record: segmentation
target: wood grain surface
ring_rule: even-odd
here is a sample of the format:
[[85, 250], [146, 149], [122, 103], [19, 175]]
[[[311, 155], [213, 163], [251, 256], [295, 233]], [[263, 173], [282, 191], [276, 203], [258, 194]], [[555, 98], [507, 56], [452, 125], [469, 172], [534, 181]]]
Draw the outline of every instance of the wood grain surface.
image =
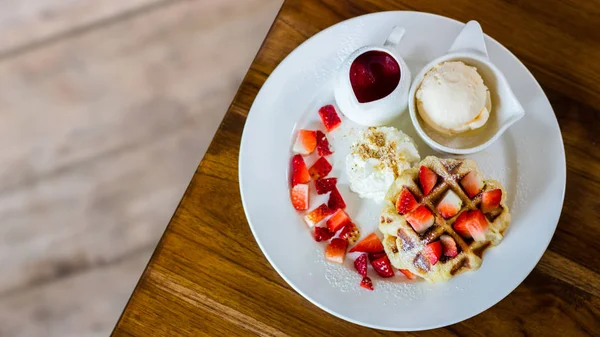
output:
[[446, 1], [423, 0], [419, 1], [314, 1], [290, 0], [285, 2], [177, 209], [114, 331], [113, 336], [231, 336], [235, 335], [352, 336], [391, 335], [395, 333], [369, 329], [346, 322], [320, 310], [291, 289], [267, 262], [253, 238], [245, 218], [240, 200], [237, 176], [237, 163], [240, 139], [247, 113], [259, 89], [276, 65], [299, 44], [323, 29], [348, 18], [367, 13], [388, 10], [419, 10], [441, 14], [463, 21], [478, 19], [487, 33], [506, 46], [522, 60], [543, 86], [553, 106], [561, 128], [567, 156], [567, 186], [564, 206], [557, 230], [548, 250], [532, 273], [510, 295], [488, 310], [472, 318], [445, 328], [406, 335], [441, 336], [600, 336], [600, 160], [600, 62], [600, 36], [597, 31], [600, 26], [600, 1], [494, 1], [476, 2], [468, 0]]

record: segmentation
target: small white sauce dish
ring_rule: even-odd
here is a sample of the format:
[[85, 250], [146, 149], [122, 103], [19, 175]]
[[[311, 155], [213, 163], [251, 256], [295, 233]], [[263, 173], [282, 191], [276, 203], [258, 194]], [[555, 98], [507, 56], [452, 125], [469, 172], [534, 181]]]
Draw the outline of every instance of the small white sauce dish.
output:
[[[475, 153], [485, 149], [501, 136], [506, 129], [524, 116], [524, 109], [517, 99], [506, 79], [501, 72], [489, 59], [481, 27], [477, 21], [469, 21], [455, 40], [448, 52], [444, 55], [435, 59], [426, 65], [416, 76], [408, 94], [408, 104], [411, 120], [417, 132], [424, 142], [437, 151], [448, 154], [463, 155]], [[489, 118], [485, 125], [477, 129], [454, 135], [446, 135], [438, 132], [426, 124], [417, 111], [416, 93], [426, 73], [436, 65], [448, 61], [461, 61], [470, 66], [474, 66], [481, 76], [491, 95], [492, 107]]]
[[[401, 115], [407, 109], [408, 96], [411, 80], [411, 73], [406, 63], [398, 54], [396, 49], [405, 32], [405, 29], [397, 26], [392, 29], [383, 46], [363, 46], [355, 51], [343, 62], [338, 71], [334, 92], [335, 100], [337, 105], [345, 116], [356, 123], [367, 126], [379, 126], [387, 124]], [[350, 78], [350, 69], [354, 61], [361, 55], [370, 51], [380, 51], [388, 54], [396, 60], [400, 69], [400, 78], [397, 86], [391, 93], [384, 97], [373, 101], [363, 103], [359, 102], [353, 90]]]

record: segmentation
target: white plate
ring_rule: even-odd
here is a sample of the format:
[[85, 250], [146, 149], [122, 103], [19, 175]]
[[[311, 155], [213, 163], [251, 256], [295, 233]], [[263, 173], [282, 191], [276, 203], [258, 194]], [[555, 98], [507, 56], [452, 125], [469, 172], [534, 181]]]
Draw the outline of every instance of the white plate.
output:
[[[313, 240], [311, 232], [290, 203], [288, 174], [293, 136], [297, 127], [318, 126], [317, 108], [333, 101], [331, 84], [337, 67], [354, 50], [363, 45], [382, 43], [393, 26], [400, 25], [408, 30], [398, 49], [413, 73], [417, 73], [424, 64], [447, 51], [464, 24], [444, 17], [424, 13], [403, 11], [377, 13], [354, 18], [335, 25], [319, 33], [298, 47], [275, 69], [258, 94], [250, 111], [243, 134], [239, 160], [239, 178], [243, 205], [252, 231], [260, 247], [273, 267], [296, 291], [323, 310], [351, 322], [374, 328], [390, 330], [420, 330], [446, 326], [469, 318], [487, 309], [506, 296], [525, 279], [544, 253], [557, 225], [563, 201], [566, 176], [564, 149], [558, 124], [548, 100], [534, 78], [519, 60], [498, 42], [486, 36], [486, 42], [491, 60], [503, 71], [526, 112], [526, 116], [512, 127], [497, 141], [484, 151], [468, 157], [477, 161], [484, 175], [501, 181], [506, 188], [513, 221], [500, 245], [487, 251], [480, 270], [462, 274], [446, 283], [434, 284], [423, 282], [408, 283], [401, 275], [389, 281], [373, 277], [375, 291], [368, 291], [359, 287], [360, 277], [354, 270], [350, 257], [343, 266], [325, 262], [323, 256], [324, 245]], [[361, 228], [363, 237], [376, 229], [380, 205], [362, 201], [350, 192], [344, 182], [343, 147], [350, 123], [344, 118], [344, 127], [328, 137], [334, 141], [333, 175], [341, 178], [341, 192], [348, 204], [348, 212]], [[398, 126], [416, 140], [422, 157], [432, 152], [416, 135], [407, 111]], [[317, 206], [321, 200], [311, 200], [311, 209]]]

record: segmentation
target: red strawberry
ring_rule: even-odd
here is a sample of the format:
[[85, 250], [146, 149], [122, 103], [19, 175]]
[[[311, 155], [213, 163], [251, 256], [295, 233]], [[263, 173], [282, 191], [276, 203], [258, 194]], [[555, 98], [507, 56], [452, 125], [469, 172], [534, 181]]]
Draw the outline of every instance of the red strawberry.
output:
[[457, 233], [466, 238], [472, 238], [476, 241], [485, 241], [485, 232], [487, 231], [488, 225], [486, 218], [480, 210], [475, 210], [471, 211], [466, 211], [460, 214], [456, 221], [453, 225], [453, 227]]
[[334, 238], [329, 244], [326, 248], [325, 254], [327, 259], [333, 262], [338, 263], [343, 263], [346, 251], [347, 245], [347, 241], [339, 238]]
[[352, 223], [350, 223], [343, 227], [342, 231], [340, 233], [339, 237], [348, 241], [349, 245], [354, 245], [360, 236], [360, 231], [355, 224], [351, 222]]
[[500, 189], [496, 189], [488, 191], [482, 193], [482, 199], [481, 208], [482, 212], [487, 213], [492, 211], [496, 209], [500, 204], [500, 202], [502, 198], [502, 190]]
[[370, 278], [366, 276], [364, 276], [361, 281], [360, 286], [366, 289], [370, 290], [374, 290], [372, 282]]
[[416, 275], [413, 274], [410, 270], [406, 269], [399, 269], [400, 272], [406, 277], [411, 280], [416, 279]]
[[374, 260], [371, 261], [371, 265], [380, 276], [385, 278], [392, 277], [393, 277], [395, 273], [391, 265], [391, 263], [388, 257], [387, 256], [383, 256], [378, 259]]
[[424, 233], [426, 230], [434, 224], [434, 217], [432, 213], [424, 206], [422, 205], [410, 213], [405, 216], [406, 221], [412, 226], [414, 230], [420, 234]]
[[396, 203], [396, 209], [399, 214], [405, 214], [410, 212], [417, 208], [418, 204], [413, 195], [407, 188], [403, 188], [400, 194]]
[[427, 167], [423, 166], [420, 167], [419, 176], [419, 181], [424, 195], [428, 195], [434, 187], [436, 183], [438, 178], [437, 174]]
[[311, 178], [303, 158], [301, 155], [298, 154], [293, 156], [292, 161], [292, 186], [299, 184], [305, 184], [309, 182]]
[[435, 265], [438, 261], [441, 256], [442, 250], [442, 246], [440, 241], [434, 241], [436, 242], [429, 243], [425, 248], [424, 253], [426, 258], [427, 258], [431, 265]]
[[458, 214], [462, 206], [462, 201], [453, 191], [449, 189], [445, 194], [441, 201], [438, 203], [437, 208], [438, 212], [446, 219]]
[[375, 233], [371, 233], [370, 235], [366, 237], [355, 245], [355, 246], [350, 249], [350, 252], [357, 252], [376, 253], [383, 252], [384, 248], [380, 240]]
[[334, 187], [330, 194], [328, 202], [328, 206], [333, 210], [338, 209], [345, 209], [346, 205], [339, 191], [336, 187]]
[[475, 197], [481, 190], [483, 188], [484, 184], [482, 180], [477, 171], [471, 171], [461, 179], [460, 183], [465, 190], [468, 196], [471, 198]]
[[367, 275], [367, 254], [362, 254], [354, 261], [354, 265], [357, 271], [361, 276], [366, 277]]
[[315, 232], [315, 240], [318, 242], [329, 240], [331, 238], [336, 234], [331, 232], [330, 232], [327, 227], [316, 227], [314, 228]]
[[488, 223], [483, 213], [479, 210], [474, 210], [469, 212], [469, 224], [467, 227], [471, 235], [475, 241], [485, 241], [485, 233], [488, 227]]
[[318, 155], [324, 157], [322, 156], [327, 156], [332, 154], [333, 152], [331, 151], [329, 143], [325, 135], [322, 131], [318, 130], [316, 132], [317, 145], [316, 146]]
[[445, 256], [452, 257], [457, 256], [458, 252], [457, 246], [455, 240], [449, 235], [445, 234], [440, 236], [440, 241], [443, 247], [443, 253]]
[[337, 209], [333, 215], [327, 220], [327, 226], [330, 231], [334, 233], [350, 223], [351, 223], [351, 220], [349, 216], [341, 209]]
[[465, 211], [460, 214], [456, 220], [453, 225], [453, 229], [460, 235], [465, 238], [471, 238], [471, 236], [467, 227], [469, 220], [469, 211]]
[[332, 166], [324, 157], [320, 157], [311, 167], [308, 171], [309, 174], [312, 179], [316, 180], [320, 178], [326, 177], [330, 172], [332, 170]]
[[315, 149], [317, 145], [317, 135], [316, 131], [300, 129], [296, 141], [293, 147], [293, 152], [305, 155], [312, 153]]
[[332, 211], [328, 208], [326, 204], [321, 204], [320, 206], [313, 210], [304, 217], [305, 222], [309, 225], [308, 226], [312, 228], [326, 217], [332, 213]]
[[370, 253], [369, 252], [368, 257], [370, 261], [376, 260], [387, 254], [383, 251], [379, 251], [381, 252], [374, 253]]
[[328, 132], [330, 132], [337, 128], [341, 124], [341, 120], [338, 115], [333, 105], [327, 105], [320, 108], [318, 113], [319, 113], [322, 122]]
[[309, 205], [309, 184], [298, 184], [292, 187], [291, 194], [291, 198], [293, 206], [297, 210], [304, 210], [308, 209]]
[[337, 178], [323, 178], [315, 180], [315, 185], [317, 192], [317, 194], [321, 195], [331, 191], [335, 188], [337, 182]]

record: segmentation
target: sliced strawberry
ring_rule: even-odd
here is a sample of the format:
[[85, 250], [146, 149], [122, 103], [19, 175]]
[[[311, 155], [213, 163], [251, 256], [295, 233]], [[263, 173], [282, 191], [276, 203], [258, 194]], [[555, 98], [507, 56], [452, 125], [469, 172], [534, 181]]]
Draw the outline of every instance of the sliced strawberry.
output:
[[449, 235], [445, 234], [440, 236], [440, 241], [442, 245], [444, 255], [449, 257], [453, 257], [457, 255], [458, 251], [457, 246], [455, 240]]
[[428, 195], [434, 187], [436, 185], [438, 177], [437, 174], [427, 167], [425, 166], [421, 166], [419, 172], [419, 181], [424, 195]]
[[298, 184], [292, 187], [291, 194], [291, 198], [293, 206], [297, 210], [304, 210], [308, 209], [309, 205], [309, 184]]
[[369, 260], [372, 261], [376, 260], [387, 254], [383, 251], [379, 251], [381, 252], [371, 253], [369, 253], [368, 256]]
[[337, 209], [333, 215], [327, 220], [327, 226], [330, 231], [334, 233], [350, 223], [351, 223], [351, 220], [349, 216], [341, 209]]
[[326, 204], [321, 204], [320, 206], [313, 210], [304, 217], [305, 222], [309, 225], [308, 226], [312, 228], [326, 217], [332, 213], [332, 212], [328, 207]]
[[315, 149], [317, 145], [317, 132], [315, 131], [301, 129], [298, 133], [297, 139], [293, 147], [293, 152], [305, 155], [312, 153]]
[[487, 213], [492, 211], [499, 207], [502, 197], [502, 189], [496, 189], [488, 191], [482, 193], [481, 212]]
[[310, 168], [308, 171], [312, 179], [316, 180], [320, 178], [326, 177], [331, 171], [332, 170], [332, 166], [324, 157], [320, 157]]
[[366, 276], [364, 276], [361, 281], [360, 286], [366, 289], [370, 290], [374, 290], [372, 282], [370, 278]]
[[330, 194], [328, 202], [328, 206], [333, 210], [340, 209], [345, 209], [346, 205], [337, 187], [334, 187]]
[[404, 216], [405, 218], [413, 228], [417, 232], [420, 234], [424, 233], [426, 230], [434, 224], [434, 217], [432, 213], [424, 206], [422, 205], [410, 213]]
[[366, 277], [367, 275], [367, 254], [362, 254], [354, 261], [354, 265], [357, 271], [361, 276]]
[[384, 248], [380, 240], [375, 233], [372, 233], [366, 237], [355, 245], [355, 246], [350, 249], [350, 252], [359, 252], [374, 253], [378, 253], [384, 251]]
[[337, 183], [337, 178], [323, 178], [315, 180], [315, 185], [317, 193], [317, 194], [321, 195], [329, 192], [333, 190], [335, 187]]
[[386, 278], [394, 276], [395, 273], [393, 269], [390, 261], [388, 257], [387, 256], [383, 256], [379, 258], [371, 261], [371, 265], [380, 276]]
[[338, 263], [343, 263], [346, 252], [347, 245], [347, 241], [339, 238], [334, 238], [329, 244], [326, 248], [325, 255], [327, 259], [333, 262]]
[[413, 195], [407, 188], [403, 188], [400, 194], [396, 203], [396, 209], [399, 214], [405, 214], [410, 212], [417, 208], [418, 204]]
[[319, 156], [327, 156], [332, 154], [333, 153], [331, 149], [328, 141], [325, 134], [322, 131], [318, 130], [316, 132], [317, 142], [316, 149], [317, 147], [317, 152]]
[[309, 172], [302, 156], [298, 154], [293, 156], [292, 161], [292, 186], [299, 184], [305, 184], [309, 182], [311, 178]]
[[426, 258], [427, 258], [431, 265], [435, 265], [438, 261], [441, 256], [442, 252], [442, 245], [440, 241], [436, 241], [431, 243], [430, 243], [425, 247], [424, 254]]
[[446, 219], [458, 214], [462, 206], [462, 201], [453, 191], [449, 189], [445, 194], [441, 201], [438, 203], [437, 208], [438, 212]]
[[471, 198], [475, 197], [481, 190], [485, 186], [480, 176], [477, 171], [471, 171], [461, 179], [460, 183], [465, 190], [468, 196]]
[[485, 234], [488, 227], [488, 223], [483, 213], [479, 210], [474, 210], [469, 212], [469, 223], [467, 227], [471, 235], [475, 241], [485, 241]]
[[360, 236], [360, 231], [357, 226], [353, 223], [352, 222], [343, 227], [342, 231], [340, 233], [339, 237], [348, 241], [349, 245], [352, 245], [356, 243]]
[[328, 132], [330, 132], [337, 128], [341, 124], [341, 120], [338, 115], [333, 105], [327, 105], [320, 108], [318, 112], [322, 122]]
[[317, 242], [326, 241], [333, 237], [335, 233], [330, 232], [327, 227], [314, 227], [315, 233], [314, 237]]
[[453, 229], [461, 236], [465, 238], [471, 238], [471, 236], [467, 227], [469, 220], [469, 211], [465, 211], [460, 214], [456, 220], [453, 225]]
[[406, 269], [399, 269], [400, 272], [406, 277], [411, 280], [412, 280], [416, 279], [416, 275], [413, 274], [410, 270]]

